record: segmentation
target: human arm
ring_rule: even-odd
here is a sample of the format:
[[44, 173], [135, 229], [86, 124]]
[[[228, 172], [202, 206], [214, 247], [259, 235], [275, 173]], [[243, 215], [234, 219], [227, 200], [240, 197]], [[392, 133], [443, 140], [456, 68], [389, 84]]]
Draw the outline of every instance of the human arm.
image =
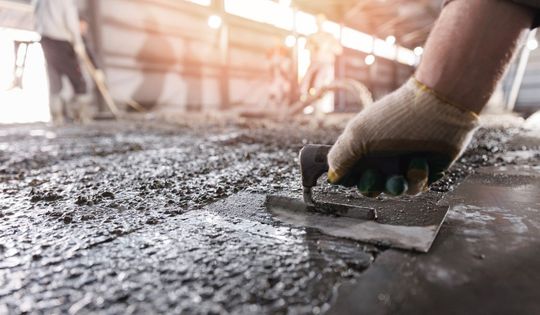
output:
[[[329, 181], [336, 184], [357, 185], [362, 193], [371, 196], [384, 192], [396, 195], [403, 193], [415, 194], [425, 190], [430, 183], [441, 177], [443, 172], [460, 156], [469, 142], [478, 124], [476, 116], [483, 108], [516, 49], [519, 36], [532, 25], [533, 13], [525, 8], [505, 1], [477, 0], [455, 0], [445, 7], [426, 44], [424, 57], [413, 79], [399, 89], [365, 109], [350, 122], [329, 153], [328, 161], [330, 166]], [[354, 175], [351, 171], [366, 158], [381, 155], [394, 155], [400, 163], [399, 171], [392, 175], [380, 175], [385, 170], [377, 169]], [[391, 187], [397, 177], [402, 187]]]

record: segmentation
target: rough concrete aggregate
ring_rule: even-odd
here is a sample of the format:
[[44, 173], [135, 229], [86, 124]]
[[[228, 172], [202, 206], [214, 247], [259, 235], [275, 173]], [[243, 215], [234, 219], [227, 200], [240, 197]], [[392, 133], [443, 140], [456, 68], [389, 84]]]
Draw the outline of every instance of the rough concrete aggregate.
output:
[[[71, 126], [57, 128], [40, 125], [0, 127], [0, 309], [12, 313], [83, 313], [94, 312], [112, 314], [141, 313], [193, 313], [206, 314], [239, 313], [247, 314], [280, 313], [318, 314], [328, 308], [335, 285], [358, 276], [373, 262], [381, 249], [322, 235], [318, 232], [281, 226], [271, 220], [262, 208], [252, 207], [267, 193], [300, 194], [297, 153], [304, 143], [332, 143], [339, 133], [339, 128], [322, 128], [315, 130], [301, 126], [280, 128], [244, 126], [193, 128], [159, 124], [104, 122], [85, 127]], [[435, 202], [479, 166], [499, 166], [513, 163], [496, 155], [506, 150], [504, 144], [517, 130], [480, 130], [467, 152], [443, 179], [421, 198]], [[322, 192], [340, 192], [352, 200], [361, 198], [353, 191], [324, 185]]]

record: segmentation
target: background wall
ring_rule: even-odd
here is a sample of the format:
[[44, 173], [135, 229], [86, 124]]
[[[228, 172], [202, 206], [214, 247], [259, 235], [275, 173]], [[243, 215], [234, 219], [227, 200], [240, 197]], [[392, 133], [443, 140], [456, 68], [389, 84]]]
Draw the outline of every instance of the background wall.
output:
[[[527, 67], [525, 71], [521, 87], [517, 98], [515, 110], [529, 114], [531, 114], [535, 111], [540, 109], [540, 49], [537, 49], [530, 51]], [[537, 32], [536, 37], [537, 41], [540, 41], [540, 32]]]
[[[87, 12], [94, 20], [96, 46], [102, 57], [111, 89], [115, 98], [121, 101], [132, 99], [147, 107], [162, 107], [193, 110], [229, 107], [236, 104], [264, 105], [270, 78], [267, 55], [270, 49], [282, 43], [288, 33], [275, 27], [228, 15], [224, 22], [228, 27], [228, 49], [225, 57], [220, 50], [222, 30], [211, 29], [206, 22], [210, 15], [220, 13], [220, 8], [215, 6], [206, 7], [184, 1], [172, 0], [96, 0], [91, 2]], [[337, 70], [338, 74], [357, 79], [369, 86], [376, 97], [383, 95], [399, 85], [412, 73], [413, 68], [378, 58], [374, 65], [368, 67], [363, 62], [365, 55], [348, 49], [339, 62], [344, 62], [346, 71]], [[351, 99], [347, 98], [338, 108], [346, 110]]]
[[[535, 36], [527, 40], [523, 38], [523, 47], [515, 54], [513, 62], [506, 73], [501, 83], [502, 89], [502, 101], [506, 104], [506, 108], [517, 111], [525, 116], [529, 115], [540, 109], [540, 49], [538, 49], [538, 43], [540, 40], [540, 32], [536, 32]], [[518, 87], [517, 97], [514, 104], [511, 98], [512, 91], [516, 78], [519, 83], [521, 79], [521, 83]], [[524, 71], [520, 73], [520, 65], [524, 59], [526, 61]]]
[[211, 29], [207, 24], [208, 16], [216, 12], [216, 8], [210, 8], [175, 0], [96, 0], [89, 11], [96, 23], [96, 47], [103, 61], [111, 90], [115, 98], [121, 101], [126, 101], [131, 98], [146, 107], [171, 106], [180, 109], [207, 109], [223, 107], [236, 102], [256, 102], [260, 99], [264, 99], [265, 87], [269, 79], [266, 62], [266, 51], [280, 39], [271, 28], [239, 19], [230, 19], [226, 21], [229, 26], [229, 43], [228, 56], [223, 56], [220, 50], [222, 30]]
[[[218, 1], [212, 6], [203, 6], [182, 0], [76, 0], [82, 13], [88, 16], [93, 26], [92, 40], [106, 72], [111, 90], [115, 99], [123, 103], [132, 99], [149, 108], [158, 107], [194, 110], [224, 108], [240, 104], [263, 106], [266, 100], [270, 76], [267, 54], [270, 49], [282, 43], [289, 33], [278, 28], [233, 16], [223, 14]], [[414, 68], [379, 57], [370, 67], [364, 63], [366, 53], [346, 48], [336, 64], [336, 77], [354, 78], [365, 84], [377, 99], [396, 88], [413, 73]], [[531, 50], [528, 64], [518, 96], [515, 109], [526, 114], [537, 110], [540, 99], [540, 49]], [[29, 4], [31, 0], [0, 0], [0, 27], [31, 30], [33, 26], [32, 9]], [[223, 42], [223, 31], [210, 28], [206, 21], [211, 14], [219, 14], [226, 18], [228, 41]], [[346, 93], [337, 93], [336, 108], [341, 111], [354, 110], [355, 99]], [[502, 84], [504, 95], [500, 98], [503, 102], [507, 97], [515, 73], [516, 61]], [[220, 49], [224, 44], [228, 47], [224, 55]]]

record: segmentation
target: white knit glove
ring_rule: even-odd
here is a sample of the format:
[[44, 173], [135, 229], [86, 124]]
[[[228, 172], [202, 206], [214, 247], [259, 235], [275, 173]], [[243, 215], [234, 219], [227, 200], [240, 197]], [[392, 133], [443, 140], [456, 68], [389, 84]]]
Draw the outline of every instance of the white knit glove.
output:
[[95, 74], [95, 78], [96, 80], [101, 82], [105, 82], [105, 75], [103, 71], [104, 70], [96, 69]]
[[86, 50], [85, 46], [83, 42], [78, 42], [73, 45], [74, 50], [77, 55], [77, 56], [81, 57], [85, 55], [86, 54]]
[[357, 186], [362, 193], [368, 196], [375, 196], [383, 192], [395, 195], [403, 193], [416, 194], [426, 190], [429, 184], [441, 178], [443, 173], [461, 154], [469, 142], [478, 124], [478, 116], [472, 112], [450, 103], [412, 77], [408, 82], [398, 89], [365, 109], [350, 121], [342, 134], [329, 152], [328, 159], [330, 170], [328, 174], [328, 182], [349, 186]]

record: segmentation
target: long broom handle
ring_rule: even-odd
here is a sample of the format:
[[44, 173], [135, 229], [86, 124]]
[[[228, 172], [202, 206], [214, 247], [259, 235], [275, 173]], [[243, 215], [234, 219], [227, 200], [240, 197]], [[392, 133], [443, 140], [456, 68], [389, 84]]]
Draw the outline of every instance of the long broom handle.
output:
[[120, 114], [120, 111], [116, 105], [108, 89], [102, 80], [97, 77], [97, 71], [94, 65], [93, 65], [86, 52], [81, 52], [80, 56], [84, 64], [91, 76], [97, 87], [104, 99], [107, 105], [113, 114], [117, 119]]

